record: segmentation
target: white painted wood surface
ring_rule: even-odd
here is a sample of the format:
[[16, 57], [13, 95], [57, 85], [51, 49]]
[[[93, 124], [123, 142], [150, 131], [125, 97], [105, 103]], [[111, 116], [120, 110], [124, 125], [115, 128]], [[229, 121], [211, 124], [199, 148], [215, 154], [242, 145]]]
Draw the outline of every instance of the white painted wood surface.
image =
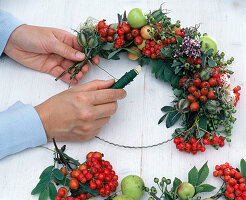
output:
[[[241, 100], [238, 105], [237, 120], [233, 130], [232, 143], [217, 151], [211, 148], [205, 152], [194, 156], [178, 152], [173, 144], [169, 143], [152, 149], [138, 150], [123, 149], [111, 146], [95, 139], [81, 143], [67, 143], [67, 153], [82, 161], [88, 151], [100, 151], [104, 153], [106, 159], [110, 160], [121, 179], [128, 174], [136, 174], [142, 176], [148, 187], [153, 183], [153, 178], [165, 176], [169, 178], [178, 177], [185, 181], [187, 177], [188, 170], [195, 165], [200, 168], [207, 160], [211, 171], [216, 164], [228, 161], [237, 167], [241, 158], [246, 158], [246, 128], [245, 124], [246, 114], [245, 86], [246, 76], [246, 42], [245, 38], [246, 30], [246, 0], [166, 0], [164, 6], [171, 11], [170, 16], [175, 20], [180, 19], [184, 27], [201, 23], [201, 32], [205, 32], [217, 39], [219, 49], [223, 50], [229, 57], [233, 55], [235, 59], [233, 80], [243, 86]], [[131, 85], [126, 88], [128, 95], [126, 99], [120, 102], [118, 111], [101, 133], [100, 136], [114, 142], [130, 145], [144, 145], [153, 144], [169, 138], [174, 128], [166, 129], [164, 124], [158, 126], [157, 122], [161, 115], [160, 107], [167, 105], [173, 99], [171, 87], [167, 84], [155, 79], [150, 72], [150, 67], [146, 66], [143, 71]], [[161, 0], [106, 0], [102, 1], [98, 0], [83, 1], [79, 0], [25, 0], [21, 1], [15, 0], [0, 0], [0, 8], [10, 12], [28, 24], [61, 28], [69, 31], [90, 16], [100, 19], [106, 18], [110, 23], [116, 21], [116, 14], [135, 7], [141, 7], [145, 11], [159, 7]], [[28, 104], [37, 105], [53, 95], [67, 89], [67, 85], [62, 82], [55, 82], [52, 76], [40, 73], [24, 67], [9, 58], [0, 60], [0, 110], [4, 110], [18, 100]], [[21, 199], [25, 200], [38, 199], [36, 195], [31, 197], [30, 192], [37, 182], [39, 175], [44, 168], [52, 163], [52, 152], [39, 148], [34, 148], [0, 160], [0, 186], [1, 190], [0, 199], [5, 200]], [[127, 59], [123, 54], [120, 61], [107, 61], [102, 59], [100, 65], [117, 77], [119, 77], [131, 68], [135, 67], [135, 63]], [[95, 66], [80, 83], [81, 84], [96, 79], [106, 79], [110, 77]], [[218, 187], [219, 181], [214, 179], [210, 173], [208, 181]], [[46, 144], [47, 147], [53, 148], [53, 144]]]

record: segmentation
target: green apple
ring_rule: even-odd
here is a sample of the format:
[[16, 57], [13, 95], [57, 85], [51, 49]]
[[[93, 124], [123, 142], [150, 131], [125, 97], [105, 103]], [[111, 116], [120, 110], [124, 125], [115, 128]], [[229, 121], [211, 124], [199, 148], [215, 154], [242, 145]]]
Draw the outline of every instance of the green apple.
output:
[[178, 195], [181, 198], [179, 199], [185, 200], [189, 200], [193, 198], [191, 197], [193, 197], [195, 193], [195, 189], [194, 186], [187, 182], [185, 182], [183, 183], [179, 186], [177, 191]]
[[211, 38], [213, 37], [207, 36], [202, 36], [199, 40], [199, 42], [202, 42], [202, 51], [206, 52], [207, 50], [212, 49], [213, 49], [213, 55], [215, 55], [216, 54], [218, 49], [217, 48], [217, 44], [215, 40], [216, 39]]
[[142, 50], [143, 46], [144, 48], [146, 44], [146, 40], [144, 38], [143, 41], [141, 45], [137, 45], [138, 49]]
[[146, 25], [142, 27], [140, 33], [141, 37], [144, 39], [151, 39], [151, 37], [150, 33], [152, 30], [151, 26], [150, 25]]
[[119, 195], [115, 197], [114, 196], [113, 200], [134, 200], [132, 198], [125, 195]]
[[139, 8], [135, 8], [133, 9], [129, 12], [129, 13], [127, 18], [128, 22], [132, 28], [137, 28], [137, 29], [142, 27], [147, 24], [147, 21], [141, 9]]
[[143, 180], [139, 176], [133, 175], [129, 175], [122, 180], [121, 185], [122, 194], [130, 197], [134, 200], [138, 200], [143, 196], [144, 192], [144, 184]]

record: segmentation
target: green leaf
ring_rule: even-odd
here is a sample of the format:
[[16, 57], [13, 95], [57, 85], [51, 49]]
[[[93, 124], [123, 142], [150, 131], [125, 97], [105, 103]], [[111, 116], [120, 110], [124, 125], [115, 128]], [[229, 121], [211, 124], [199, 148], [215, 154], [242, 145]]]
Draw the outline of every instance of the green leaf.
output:
[[215, 49], [210, 49], [208, 50], [207, 50], [205, 54], [207, 55], [205, 56], [208, 56], [212, 54], [214, 50]]
[[145, 56], [140, 56], [140, 59], [139, 57], [138, 62], [140, 66], [149, 65], [150, 62], [150, 58], [144, 57]]
[[242, 158], [240, 162], [241, 172], [244, 177], [246, 177], [246, 161], [243, 159]]
[[48, 188], [44, 190], [40, 193], [39, 200], [47, 200], [49, 195], [49, 188]]
[[181, 68], [176, 68], [175, 71], [175, 75], [179, 73], [181, 70]]
[[110, 43], [108, 42], [102, 46], [102, 49], [105, 50], [112, 50], [114, 47], [114, 43]]
[[174, 75], [174, 74], [170, 67], [166, 66], [164, 69], [164, 73], [165, 79], [169, 82], [171, 82], [172, 78]]
[[55, 198], [57, 195], [57, 190], [54, 184], [55, 183], [50, 183], [49, 188], [49, 195], [51, 200], [55, 200]]
[[159, 71], [158, 70], [155, 74], [155, 78], [157, 79], [161, 77], [161, 76], [164, 72], [164, 68], [160, 68]]
[[82, 193], [88, 193], [92, 195], [93, 196], [97, 196], [98, 192], [97, 190], [92, 190], [90, 187], [89, 183], [87, 182], [83, 184], [81, 183], [79, 183], [79, 188], [75, 190], [71, 190], [71, 196], [75, 197], [81, 194]]
[[208, 167], [207, 162], [206, 162], [199, 171], [198, 174], [198, 178], [197, 185], [199, 185], [205, 181], [208, 176], [209, 172], [209, 168]]
[[181, 65], [183, 64], [180, 62], [176, 62], [172, 64], [171, 67], [175, 67]]
[[165, 119], [168, 114], [167, 112], [166, 114], [161, 117], [158, 122], [158, 125], [162, 123]]
[[221, 110], [218, 116], [220, 120], [225, 120], [225, 114], [224, 110]]
[[108, 59], [112, 59], [111, 58], [122, 50], [121, 48], [118, 49], [112, 52], [108, 55]]
[[117, 32], [117, 29], [118, 23], [114, 23], [109, 27], [115, 29]]
[[172, 112], [170, 112], [167, 117], [166, 122], [166, 127], [169, 128], [175, 124], [181, 116], [181, 114], [176, 111]]
[[59, 169], [55, 168], [53, 171], [53, 173], [54, 177], [55, 177], [59, 180], [63, 180], [64, 176], [63, 174]]
[[171, 112], [177, 109], [173, 108], [175, 107], [169, 106], [165, 106], [161, 108], [161, 111], [166, 112]]
[[161, 65], [159, 65], [159, 60], [157, 59], [153, 60], [155, 59], [151, 59], [150, 61], [152, 68], [151, 73], [155, 73], [160, 69]]
[[186, 58], [182, 57], [179, 57], [179, 59], [182, 63], [186, 63]]
[[125, 50], [130, 52], [131, 53], [135, 54], [139, 56], [139, 53], [137, 51], [127, 48], [122, 48]]
[[179, 36], [176, 36], [177, 43], [178, 45], [182, 44], [183, 38]]
[[171, 81], [171, 84], [173, 88], [179, 88], [179, 84], [180, 76], [174, 76]]
[[176, 177], [175, 178], [173, 182], [173, 190], [175, 191], [179, 186], [182, 182], [181, 180]]
[[43, 191], [48, 185], [50, 181], [51, 177], [52, 176], [46, 176], [44, 177], [40, 180], [36, 186], [32, 191], [31, 194], [34, 195], [39, 193]]
[[195, 189], [195, 194], [201, 193], [204, 192], [210, 192], [214, 190], [215, 189], [217, 189], [215, 187], [209, 184], [202, 184], [204, 185], [197, 186]]
[[40, 179], [41, 179], [47, 176], [51, 176], [51, 175], [53, 169], [53, 165], [50, 166], [45, 169], [44, 170], [41, 174], [39, 178]]
[[208, 59], [208, 63], [209, 67], [213, 68], [216, 64], [214, 60], [210, 59]]
[[202, 59], [202, 63], [203, 69], [205, 67], [207, 58], [205, 57], [207, 56], [203, 56]]
[[202, 116], [199, 120], [199, 128], [202, 128], [200, 129], [199, 129], [199, 133], [201, 134], [198, 136], [202, 138], [206, 132], [206, 131], [203, 130], [207, 130], [207, 120], [206, 116]]
[[165, 200], [173, 200], [173, 199], [170, 194], [166, 191], [164, 193]]
[[196, 186], [198, 179], [198, 171], [196, 167], [195, 166], [189, 171], [188, 176], [188, 182], [194, 186]]
[[169, 58], [172, 57], [173, 52], [171, 47], [169, 46], [165, 47], [161, 49], [161, 54], [164, 56]]
[[63, 180], [60, 180], [55, 177], [54, 176], [54, 181], [55, 181], [62, 185], [69, 187], [69, 183], [70, 179], [65, 177], [64, 178]]

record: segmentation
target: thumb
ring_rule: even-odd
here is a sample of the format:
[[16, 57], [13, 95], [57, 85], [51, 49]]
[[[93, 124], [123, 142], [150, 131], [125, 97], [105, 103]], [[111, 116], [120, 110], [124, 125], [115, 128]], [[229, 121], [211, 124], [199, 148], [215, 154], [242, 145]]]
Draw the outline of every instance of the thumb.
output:
[[102, 80], [95, 80], [87, 83], [80, 86], [77, 86], [77, 90], [81, 91], [82, 92], [91, 91], [104, 89], [108, 88], [114, 84], [115, 80], [113, 79], [109, 80], [106, 80], [108, 81]]
[[74, 49], [70, 46], [63, 43], [59, 41], [57, 41], [54, 45], [54, 52], [52, 53], [55, 53], [67, 59], [77, 61], [81, 61], [85, 59], [85, 54], [75, 49]]

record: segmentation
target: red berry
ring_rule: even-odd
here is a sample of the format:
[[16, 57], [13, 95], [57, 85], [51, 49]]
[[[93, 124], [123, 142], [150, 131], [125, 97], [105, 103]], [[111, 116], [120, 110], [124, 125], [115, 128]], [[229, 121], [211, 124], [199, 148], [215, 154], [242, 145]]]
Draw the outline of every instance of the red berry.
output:
[[55, 199], [56, 200], [61, 200], [61, 197], [60, 196], [56, 196]]
[[235, 191], [235, 195], [237, 196], [241, 196], [242, 195], [242, 191], [238, 189]]
[[192, 143], [196, 143], [197, 140], [193, 137], [193, 138], [190, 139], [190, 143], [194, 144]]
[[190, 95], [187, 96], [187, 98], [189, 102], [194, 102], [195, 101], [195, 97], [194, 96], [190, 94]]
[[235, 184], [235, 180], [236, 179], [232, 178], [227, 182], [231, 185], [235, 185], [236, 183]]
[[194, 63], [194, 59], [192, 57], [188, 57], [186, 61], [187, 63], [192, 64]]
[[106, 37], [107, 35], [107, 29], [105, 28], [101, 28], [103, 29], [100, 29], [98, 33], [103, 37]]
[[242, 174], [240, 172], [236, 172], [235, 174], [235, 178], [238, 179], [242, 178]]
[[128, 40], [132, 40], [133, 38], [133, 37], [131, 33], [127, 33], [126, 36], [127, 41]]
[[125, 29], [121, 28], [117, 30], [117, 32], [119, 36], [123, 36], [124, 34], [124, 30]]
[[188, 151], [191, 147], [191, 144], [190, 143], [186, 143], [185, 146], [185, 147]]
[[77, 179], [74, 178], [70, 180], [69, 183], [69, 187], [72, 189], [77, 189], [79, 187], [79, 183]]
[[113, 37], [108, 35], [107, 38], [108, 43], [109, 42], [113, 42], [114, 38]]
[[198, 72], [194, 74], [194, 78], [199, 78], [200, 76], [200, 74]]
[[90, 188], [93, 190], [97, 188], [97, 184], [93, 182], [90, 182]]
[[225, 173], [221, 170], [219, 170], [218, 173], [219, 176], [223, 176], [224, 174]]
[[155, 41], [151, 41], [150, 44], [150, 46], [154, 47], [156, 44], [156, 42]]
[[98, 30], [99, 30], [105, 27], [106, 23], [104, 22], [107, 20], [103, 20], [99, 21], [97, 28], [98, 26]]
[[231, 177], [229, 175], [225, 175], [227, 176], [224, 176], [224, 181], [227, 182], [229, 181]]
[[185, 85], [183, 84], [189, 79], [186, 77], [182, 77], [179, 81], [179, 85], [181, 86]]
[[201, 79], [197, 78], [193, 80], [193, 84], [196, 86], [200, 86], [201, 84]]
[[115, 29], [111, 28], [109, 29], [108, 30], [108, 35], [111, 36], [112, 36], [116, 33]]
[[209, 85], [213, 87], [217, 85], [217, 79], [215, 78], [210, 78], [208, 81], [208, 83], [211, 84]]
[[175, 137], [174, 142], [175, 144], [179, 144], [179, 137]]
[[74, 200], [74, 198], [70, 196], [66, 198], [68, 199], [66, 200]]
[[180, 137], [180, 141], [181, 143], [184, 142], [185, 138], [184, 137]]
[[205, 152], [206, 150], [207, 149], [203, 146], [202, 148], [201, 146], [201, 152]]
[[86, 194], [82, 193], [81, 193], [79, 197], [81, 200], [85, 200], [86, 198]]
[[85, 176], [87, 180], [91, 180], [93, 177], [94, 176], [90, 173], [87, 173]]
[[202, 102], [206, 102], [207, 101], [207, 97], [203, 95], [201, 96], [200, 97], [200, 101]]
[[84, 177], [82, 178], [81, 178], [80, 182], [82, 183], [86, 183], [87, 179]]
[[204, 145], [210, 145], [210, 141], [208, 139], [204, 139], [203, 142]]
[[105, 194], [109, 196], [111, 191], [109, 189], [105, 191]]
[[138, 29], [133, 29], [131, 33], [133, 37], [137, 37], [139, 34], [140, 33]]
[[201, 94], [200, 90], [196, 89], [198, 90], [195, 90], [194, 94], [196, 98], [200, 98]]
[[239, 183], [245, 183], [245, 178], [244, 177], [239, 179]]
[[208, 94], [208, 98], [211, 99], [215, 99], [216, 98], [216, 94], [215, 91], [209, 91]]
[[209, 89], [210, 88], [210, 84], [207, 82], [205, 81], [201, 83], [201, 88], [205, 88]]
[[234, 192], [234, 188], [230, 186], [230, 188], [228, 185], [227, 190], [229, 193], [233, 193]]
[[192, 86], [188, 88], [188, 91], [193, 94], [197, 89], [193, 84]]
[[206, 88], [202, 88], [201, 91], [202, 96], [203, 95], [207, 95], [208, 93], [208, 89]]
[[102, 188], [99, 190], [100, 194], [105, 194], [106, 191], [105, 188]]
[[195, 61], [195, 64], [201, 64], [202, 63], [202, 59], [201, 58], [197, 58]]
[[131, 29], [129, 25], [125, 24], [124, 23], [121, 27], [123, 28], [125, 34], [126, 33], [130, 33]]
[[191, 103], [190, 107], [191, 111], [197, 111], [199, 108], [199, 104], [196, 102], [192, 102], [194, 103]]
[[64, 187], [60, 187], [58, 190], [58, 195], [62, 197], [66, 195], [67, 193], [67, 189]]
[[245, 191], [246, 189], [246, 184], [245, 183], [241, 183], [239, 186], [239, 188], [241, 191]]

